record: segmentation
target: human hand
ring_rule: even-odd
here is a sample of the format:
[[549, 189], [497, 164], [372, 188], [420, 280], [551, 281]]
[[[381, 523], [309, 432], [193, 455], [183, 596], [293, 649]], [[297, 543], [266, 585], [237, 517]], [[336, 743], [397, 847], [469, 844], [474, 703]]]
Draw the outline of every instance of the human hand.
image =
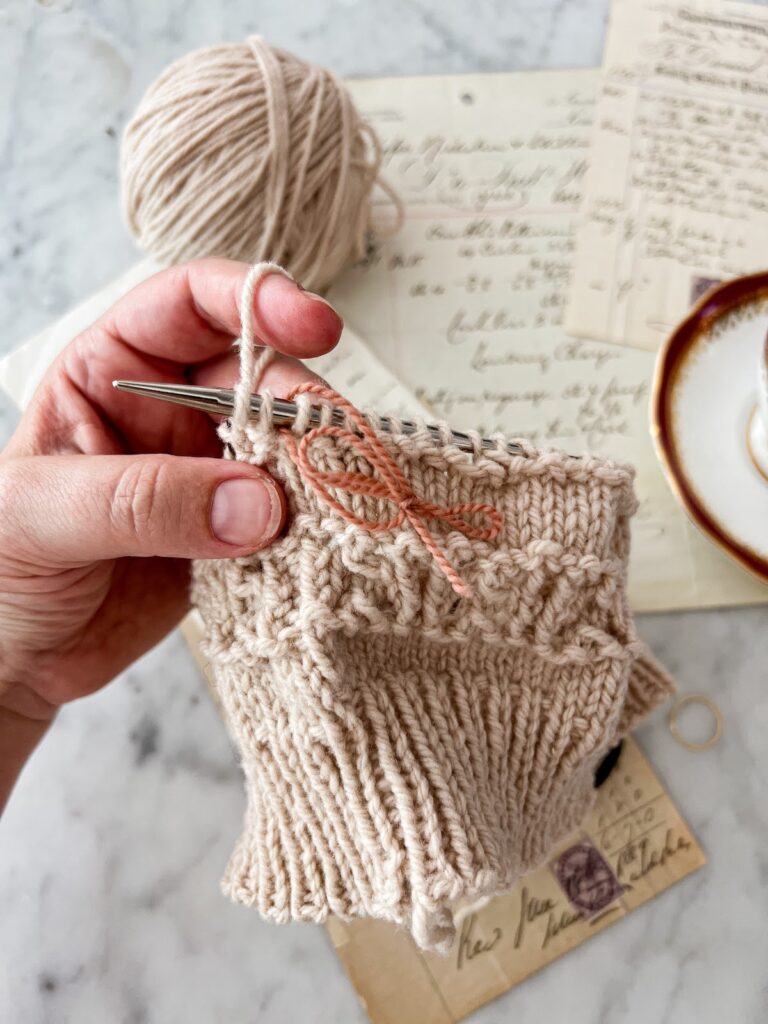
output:
[[[110, 383], [116, 378], [231, 386], [237, 375], [237, 358], [231, 343], [239, 332], [239, 299], [248, 266], [230, 261], [206, 260], [166, 270], [135, 288], [67, 347], [47, 372], [0, 460], [0, 750], [5, 739], [18, 745], [28, 732], [27, 754], [61, 704], [96, 691], [164, 636], [186, 612], [189, 558], [233, 557], [250, 553], [274, 540], [282, 528], [285, 506], [280, 487], [261, 469], [222, 458], [213, 420], [200, 412], [116, 392]], [[342, 320], [323, 299], [305, 292], [283, 275], [269, 274], [257, 284], [252, 321], [258, 337], [281, 353], [267, 368], [262, 383], [278, 397], [313, 376], [297, 359], [329, 352], [340, 336]], [[13, 780], [0, 761], [0, 803]]]

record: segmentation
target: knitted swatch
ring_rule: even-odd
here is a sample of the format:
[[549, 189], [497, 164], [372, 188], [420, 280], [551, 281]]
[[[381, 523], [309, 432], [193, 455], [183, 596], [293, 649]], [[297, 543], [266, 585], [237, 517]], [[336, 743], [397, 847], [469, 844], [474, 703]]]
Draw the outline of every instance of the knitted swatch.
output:
[[367, 417], [377, 443], [421, 504], [445, 510], [481, 506], [497, 510], [499, 530], [482, 539], [456, 528], [446, 516], [429, 519], [428, 532], [471, 596], [459, 596], [427, 542], [378, 487], [343, 486], [353, 478], [381, 482], [381, 472], [341, 430], [313, 433], [304, 451], [325, 492], [297, 458], [297, 445], [308, 430], [309, 407], [319, 399], [305, 394], [296, 398], [301, 413], [290, 434], [272, 425], [266, 400], [260, 420], [226, 425], [221, 432], [238, 459], [264, 466], [285, 486], [290, 509], [289, 529], [271, 548], [247, 558], [196, 563], [192, 596], [206, 623], [206, 652], [228, 724], [240, 750], [249, 798], [244, 829], [222, 882], [226, 893], [276, 921], [373, 916], [406, 925], [421, 948], [447, 951], [454, 937], [451, 900], [507, 890], [583, 818], [593, 804], [593, 771], [610, 746], [671, 692], [672, 682], [638, 641], [625, 596], [630, 518], [636, 506], [630, 469], [596, 457], [575, 458], [522, 444], [524, 455], [510, 455], [502, 438], [493, 451], [465, 452], [419, 428], [415, 435], [383, 432]]

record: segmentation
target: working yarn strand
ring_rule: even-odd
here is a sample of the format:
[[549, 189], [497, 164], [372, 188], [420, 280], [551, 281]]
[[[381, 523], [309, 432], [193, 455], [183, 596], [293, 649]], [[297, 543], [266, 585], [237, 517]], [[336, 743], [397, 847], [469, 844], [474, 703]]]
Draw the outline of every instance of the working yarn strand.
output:
[[252, 266], [247, 273], [240, 296], [239, 312], [241, 324], [240, 336], [236, 343], [239, 349], [240, 374], [234, 390], [234, 407], [232, 421], [234, 427], [242, 432], [250, 416], [250, 401], [253, 391], [259, 388], [262, 377], [267, 367], [275, 358], [275, 350], [268, 346], [259, 346], [253, 327], [253, 310], [257, 286], [264, 277], [275, 272], [292, 280], [291, 275], [276, 263], [262, 262]]

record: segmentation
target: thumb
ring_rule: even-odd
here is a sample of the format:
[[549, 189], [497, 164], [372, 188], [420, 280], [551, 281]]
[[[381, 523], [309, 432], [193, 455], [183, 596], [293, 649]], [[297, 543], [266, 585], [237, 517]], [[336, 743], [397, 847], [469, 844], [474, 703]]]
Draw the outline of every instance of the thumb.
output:
[[130, 456], [45, 456], [0, 460], [0, 543], [14, 558], [52, 564], [93, 561], [128, 556], [159, 556], [183, 558], [220, 558], [248, 554], [275, 540], [285, 521], [286, 505], [282, 490], [264, 470], [243, 463], [207, 458], [179, 457], [153, 454]]

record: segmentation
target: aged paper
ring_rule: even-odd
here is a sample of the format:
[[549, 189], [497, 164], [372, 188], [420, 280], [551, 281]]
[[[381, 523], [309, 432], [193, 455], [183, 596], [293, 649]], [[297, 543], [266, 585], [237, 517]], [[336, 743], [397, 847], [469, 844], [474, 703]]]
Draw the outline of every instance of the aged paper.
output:
[[596, 806], [584, 825], [555, 850], [548, 864], [527, 877], [510, 893], [483, 904], [464, 906], [458, 913], [460, 924], [452, 953], [446, 958], [420, 952], [405, 931], [383, 922], [364, 920], [346, 923], [331, 919], [327, 927], [338, 954], [362, 1000], [373, 1024], [452, 1024], [623, 917], [706, 863], [705, 856], [668, 794], [635, 743], [628, 738], [613, 773], [599, 791]]
[[[647, 419], [653, 356], [649, 353], [567, 336], [561, 323], [574, 258], [574, 236], [600, 72], [581, 71], [391, 79], [350, 83], [357, 103], [374, 125], [385, 146], [385, 174], [406, 202], [406, 224], [395, 236], [371, 249], [365, 262], [345, 274], [330, 292], [349, 324], [434, 415], [461, 429], [498, 430], [577, 453], [588, 449], [635, 464], [641, 507], [633, 527], [634, 545], [629, 596], [636, 611], [751, 603], [768, 600], [768, 589], [732, 563], [691, 526], [668, 489], [651, 446]], [[386, 223], [392, 212], [383, 200], [379, 218]]]
[[577, 248], [578, 256], [565, 324], [572, 332], [655, 351], [686, 310], [714, 282], [766, 268], [768, 227], [768, 11], [765, 7], [714, 0], [614, 0], [604, 59], [604, 81], [598, 105]]

